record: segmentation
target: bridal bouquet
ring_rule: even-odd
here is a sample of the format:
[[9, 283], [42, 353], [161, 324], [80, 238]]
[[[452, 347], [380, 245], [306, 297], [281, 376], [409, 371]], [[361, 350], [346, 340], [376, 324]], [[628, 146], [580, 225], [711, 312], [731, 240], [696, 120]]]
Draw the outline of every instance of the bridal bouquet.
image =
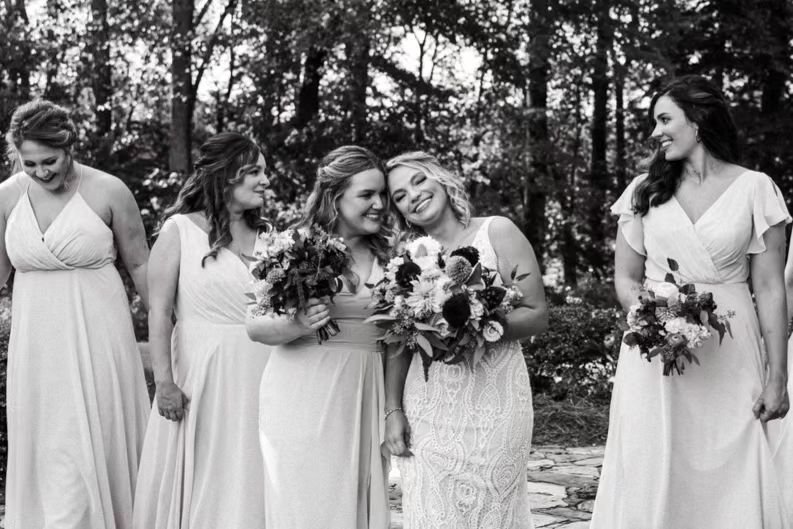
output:
[[[712, 336], [711, 330], [718, 332], [720, 345], [726, 333], [732, 335], [728, 319], [734, 314], [730, 311], [726, 315], [719, 315], [715, 312], [717, 307], [712, 294], [708, 292], [698, 293], [694, 284], [677, 285], [672, 274], [667, 274], [666, 280], [652, 289], [648, 289], [648, 295], [640, 297], [639, 303], [632, 306], [627, 316], [629, 329], [622, 341], [630, 347], [638, 348], [641, 355], [649, 361], [656, 356], [660, 356], [663, 366], [663, 375], [682, 374], [687, 362], [699, 364], [699, 360], [693, 352]], [[673, 259], [667, 259], [672, 272], [678, 270], [678, 265]]]
[[417, 353], [421, 356], [426, 379], [430, 364], [434, 361], [457, 363], [470, 355], [475, 362], [484, 354], [486, 343], [499, 341], [504, 331], [505, 315], [522, 296], [516, 287], [509, 288], [495, 284], [498, 274], [481, 266], [478, 252], [473, 246], [456, 249], [448, 259], [444, 260], [440, 244], [430, 237], [421, 237], [408, 244], [405, 250], [388, 262], [383, 280], [372, 286], [374, 315], [366, 320], [384, 329], [386, 333], [379, 339], [386, 344], [398, 344], [396, 355], [405, 350]]
[[[251, 272], [256, 280], [250, 297], [254, 300], [254, 314], [261, 315], [273, 314], [294, 317], [300, 309], [306, 311], [308, 298], [328, 296], [332, 301], [334, 296], [341, 288], [341, 282], [339, 278], [346, 269], [348, 261], [348, 249], [341, 239], [330, 235], [317, 227], [310, 229], [302, 228], [280, 231], [270, 230], [259, 235], [252, 261]], [[319, 343], [339, 333], [339, 326], [331, 319], [328, 324], [316, 332]]]

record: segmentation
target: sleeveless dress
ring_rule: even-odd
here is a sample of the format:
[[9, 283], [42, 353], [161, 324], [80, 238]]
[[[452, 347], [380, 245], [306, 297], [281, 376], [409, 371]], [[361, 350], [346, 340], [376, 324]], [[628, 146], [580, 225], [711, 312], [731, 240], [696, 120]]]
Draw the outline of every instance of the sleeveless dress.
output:
[[789, 529], [793, 526], [789, 505], [783, 504], [782, 483], [793, 479], [793, 468], [784, 468], [775, 455], [764, 425], [752, 414], [752, 406], [762, 391], [766, 374], [766, 356], [749, 286], [749, 255], [766, 251], [763, 235], [771, 226], [791, 220], [780, 192], [767, 175], [749, 170], [738, 177], [694, 224], [674, 197], [642, 216], [634, 215], [631, 206], [634, 189], [641, 177], [634, 180], [611, 209], [619, 218], [619, 228], [630, 246], [645, 257], [646, 284], [651, 287], [669, 274], [668, 257], [677, 261], [680, 269], [674, 273], [678, 283], [695, 283], [698, 292], [712, 292], [720, 314], [735, 311], [730, 321], [732, 338], [727, 335], [720, 346], [716, 335], [695, 352], [702, 365], [690, 365], [682, 375], [663, 377], [661, 361], [648, 362], [623, 344], [618, 363], [611, 405], [609, 431], [601, 477], [591, 525], [592, 529]]
[[[403, 406], [411, 428], [411, 457], [396, 457], [395, 461], [402, 477], [403, 505], [405, 529], [528, 529], [534, 527], [528, 501], [527, 472], [533, 423], [532, 397], [528, 373], [519, 341], [495, 343], [476, 366], [468, 362], [452, 365], [435, 362], [430, 366], [428, 380], [424, 379], [422, 363], [414, 356], [409, 369], [403, 395]], [[497, 271], [497, 259], [488, 235], [491, 216], [481, 226], [471, 244], [479, 250], [482, 264]]]
[[202, 269], [201, 260], [209, 250], [208, 235], [185, 215], [174, 215], [166, 223], [174, 223], [179, 231], [181, 256], [175, 307], [176, 319], [171, 341], [172, 363], [175, 381], [189, 399], [188, 410], [181, 422], [173, 422], [161, 416], [155, 403], [151, 413], [143, 451], [135, 500], [134, 527], [140, 529], [264, 529], [265, 506], [262, 501], [262, 459], [259, 451], [257, 426], [258, 384], [269, 355], [269, 347], [249, 340], [245, 327], [248, 300], [245, 293], [251, 289], [252, 280], [247, 267], [233, 252], [222, 248], [215, 259], [208, 257]]
[[131, 527], [132, 505], [139, 457], [149, 405], [141, 360], [136, 344], [126, 292], [114, 264], [116, 253], [112, 231], [81, 197], [79, 187], [43, 234], [40, 230], [27, 191], [20, 182], [20, 198], [8, 218], [5, 239], [8, 255], [15, 270], [7, 379], [7, 405], [9, 448], [6, 491], [6, 529], [66, 528], [71, 529], [125, 529]]
[[[265, 466], [265, 488], [264, 503], [267, 509], [267, 526], [280, 529], [388, 529], [389, 511], [387, 491], [387, 463], [381, 454], [384, 396], [383, 359], [375, 342], [382, 333], [375, 326], [362, 323], [369, 315], [370, 290], [362, 284], [356, 294], [344, 289], [335, 296], [330, 312], [340, 328], [340, 333], [319, 345], [313, 333], [274, 348], [261, 380], [259, 431]], [[382, 275], [382, 268], [375, 262], [369, 282], [374, 284]]]

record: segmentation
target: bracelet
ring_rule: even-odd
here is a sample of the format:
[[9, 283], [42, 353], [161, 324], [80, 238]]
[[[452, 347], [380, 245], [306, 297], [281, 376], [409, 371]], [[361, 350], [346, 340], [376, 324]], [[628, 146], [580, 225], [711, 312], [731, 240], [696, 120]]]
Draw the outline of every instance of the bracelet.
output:
[[395, 412], [399, 411], [403, 411], [404, 410], [400, 407], [396, 407], [398, 408], [389, 409], [385, 410], [384, 422], [386, 420], [387, 420], [388, 417]]

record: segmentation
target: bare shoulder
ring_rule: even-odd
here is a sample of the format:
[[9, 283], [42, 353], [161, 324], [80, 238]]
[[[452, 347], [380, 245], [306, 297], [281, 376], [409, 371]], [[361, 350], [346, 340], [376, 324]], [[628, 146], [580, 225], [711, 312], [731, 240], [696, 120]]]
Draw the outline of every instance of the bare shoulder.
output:
[[83, 194], [88, 193], [95, 195], [104, 196], [113, 199], [126, 199], [133, 196], [126, 184], [120, 178], [98, 169], [84, 165], [79, 165], [81, 172], [81, 182], [80, 187]]
[[13, 175], [0, 183], [0, 211], [6, 218], [17, 203], [25, 188], [26, 182], [25, 180], [26, 176], [24, 172], [20, 172]]
[[513, 238], [517, 236], [523, 237], [523, 234], [516, 224], [509, 218], [502, 216], [492, 216], [491, 219], [488, 230], [491, 240], [500, 242], [506, 244], [517, 242]]

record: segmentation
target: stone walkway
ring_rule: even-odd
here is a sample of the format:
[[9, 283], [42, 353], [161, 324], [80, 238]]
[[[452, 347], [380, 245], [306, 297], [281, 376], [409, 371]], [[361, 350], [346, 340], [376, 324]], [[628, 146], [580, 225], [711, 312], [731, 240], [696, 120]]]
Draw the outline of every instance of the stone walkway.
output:
[[[560, 446], [535, 446], [528, 468], [529, 493], [535, 528], [540, 529], [588, 529], [604, 450], [603, 447], [564, 448]], [[403, 529], [401, 497], [401, 479], [397, 470], [392, 468], [389, 478], [390, 488], [389, 492], [392, 517], [391, 529]]]

